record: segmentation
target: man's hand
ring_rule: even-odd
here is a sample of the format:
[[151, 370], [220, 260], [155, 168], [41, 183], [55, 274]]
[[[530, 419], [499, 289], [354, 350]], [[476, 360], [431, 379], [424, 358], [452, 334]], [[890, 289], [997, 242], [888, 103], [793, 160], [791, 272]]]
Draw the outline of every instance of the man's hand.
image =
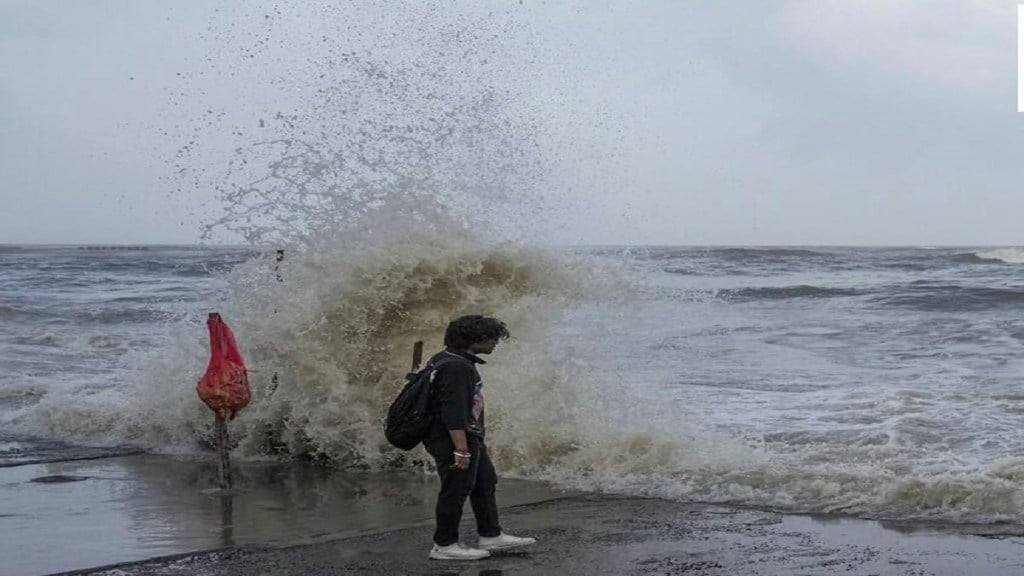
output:
[[456, 469], [465, 470], [469, 468], [471, 458], [471, 454], [467, 451], [460, 451], [456, 450], [454, 453], [454, 464], [451, 466]]
[[469, 468], [471, 455], [468, 449], [468, 444], [465, 431], [461, 430], [449, 430], [449, 434], [455, 447], [454, 454], [455, 458], [452, 467], [454, 469], [464, 470]]

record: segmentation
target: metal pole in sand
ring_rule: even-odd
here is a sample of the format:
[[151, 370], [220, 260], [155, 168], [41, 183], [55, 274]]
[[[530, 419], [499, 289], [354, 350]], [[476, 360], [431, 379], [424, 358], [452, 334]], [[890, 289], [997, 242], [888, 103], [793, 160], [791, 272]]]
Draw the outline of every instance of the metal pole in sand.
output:
[[220, 511], [222, 546], [233, 546], [235, 542], [233, 536], [233, 502], [234, 494], [232, 490], [232, 480], [229, 457], [230, 448], [227, 423], [219, 414], [215, 416], [215, 432], [217, 449], [219, 461], [220, 491], [218, 495]]
[[235, 542], [233, 536], [233, 495], [229, 493], [219, 497], [220, 502], [221, 522], [221, 532], [222, 544], [225, 546], [234, 546]]
[[230, 489], [232, 486], [232, 482], [230, 466], [230, 447], [226, 421], [218, 413], [215, 417], [215, 422], [214, 426], [216, 447], [219, 459], [220, 489]]

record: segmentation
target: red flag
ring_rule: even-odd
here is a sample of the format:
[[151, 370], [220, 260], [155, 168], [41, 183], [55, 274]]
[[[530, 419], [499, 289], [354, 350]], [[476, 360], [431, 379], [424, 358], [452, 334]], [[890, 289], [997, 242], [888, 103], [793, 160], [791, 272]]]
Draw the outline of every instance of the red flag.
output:
[[203, 377], [198, 381], [197, 392], [202, 401], [214, 411], [225, 421], [230, 421], [238, 411], [245, 407], [250, 401], [250, 390], [245, 365], [230, 329], [217, 313], [210, 313], [207, 323], [210, 337], [211, 355], [207, 369]]

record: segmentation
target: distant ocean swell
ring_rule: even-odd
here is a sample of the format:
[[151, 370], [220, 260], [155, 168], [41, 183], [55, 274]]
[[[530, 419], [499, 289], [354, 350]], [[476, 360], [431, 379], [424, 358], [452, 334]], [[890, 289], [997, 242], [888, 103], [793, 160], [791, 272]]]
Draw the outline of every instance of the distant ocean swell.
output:
[[629, 250], [629, 255], [638, 259], [669, 262], [662, 269], [665, 273], [685, 275], [747, 275], [763, 273], [767, 270], [783, 271], [809, 267], [846, 270], [885, 268], [913, 271], [935, 270], [939, 268], [969, 265], [1024, 264], [1024, 248], [1005, 248], [973, 252], [964, 252], [953, 250], [878, 249], [877, 257], [865, 262], [849, 256], [857, 254], [850, 249], [715, 248], [692, 248], [686, 249], [650, 248]]
[[9, 306], [0, 304], [0, 318], [7, 318], [11, 319], [19, 317], [29, 315], [30, 313], [19, 309], [13, 306]]
[[977, 311], [1004, 308], [1016, 308], [1024, 306], [1024, 285], [1019, 289], [938, 284], [926, 281], [916, 281], [895, 291], [876, 297], [874, 301], [878, 304], [927, 311], [943, 311], [954, 312]]
[[1019, 289], [945, 284], [928, 281], [914, 281], [907, 284], [877, 286], [870, 288], [847, 288], [804, 285], [748, 287], [718, 289], [709, 293], [717, 299], [737, 304], [762, 301], [805, 299], [820, 299], [854, 297], [869, 297], [867, 301], [874, 305], [930, 311], [978, 311], [1005, 308], [1016, 308], [1024, 305], [1024, 285]]
[[776, 300], [802, 298], [828, 298], [854, 296], [859, 296], [867, 293], [867, 291], [843, 288], [831, 288], [802, 285], [795, 286], [773, 287], [753, 287], [717, 290], [716, 296], [721, 299], [733, 302], [744, 302], [762, 300]]

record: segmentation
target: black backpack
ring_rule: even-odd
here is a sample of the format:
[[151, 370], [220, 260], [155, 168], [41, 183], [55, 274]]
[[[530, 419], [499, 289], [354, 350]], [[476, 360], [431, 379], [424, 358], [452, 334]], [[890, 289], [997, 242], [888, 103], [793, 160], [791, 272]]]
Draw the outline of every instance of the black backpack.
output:
[[403, 450], [410, 450], [423, 441], [429, 431], [433, 418], [430, 399], [431, 393], [431, 382], [434, 372], [443, 365], [458, 360], [454, 358], [444, 358], [433, 364], [429, 364], [420, 371], [406, 374], [407, 383], [389, 407], [385, 424], [385, 435], [389, 443]]

